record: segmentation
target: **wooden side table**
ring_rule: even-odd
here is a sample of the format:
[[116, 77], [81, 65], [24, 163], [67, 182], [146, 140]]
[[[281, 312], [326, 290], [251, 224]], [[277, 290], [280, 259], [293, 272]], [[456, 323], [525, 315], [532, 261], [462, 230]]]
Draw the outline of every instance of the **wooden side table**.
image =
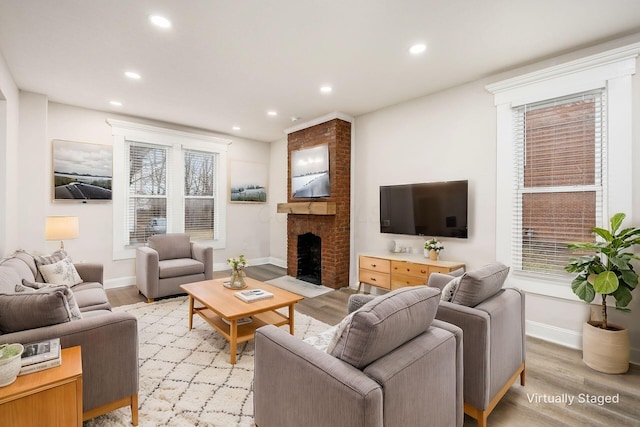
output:
[[4, 425], [13, 426], [82, 426], [82, 369], [81, 348], [78, 346], [62, 350], [62, 364], [57, 367], [47, 369], [18, 377], [14, 383], [5, 387], [0, 387], [0, 419]]

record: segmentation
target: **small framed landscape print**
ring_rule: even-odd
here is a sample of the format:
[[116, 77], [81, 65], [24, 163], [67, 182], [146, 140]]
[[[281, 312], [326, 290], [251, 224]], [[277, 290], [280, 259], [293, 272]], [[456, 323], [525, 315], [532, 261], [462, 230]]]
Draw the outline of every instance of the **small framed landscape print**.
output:
[[266, 164], [256, 162], [242, 161], [230, 161], [229, 182], [230, 182], [229, 201], [233, 203], [267, 203], [267, 198], [268, 168]]
[[112, 197], [112, 147], [107, 145], [76, 142], [61, 140], [52, 140], [53, 156], [53, 201], [110, 201]]
[[291, 174], [291, 194], [292, 198], [309, 198], [330, 197], [329, 156], [328, 144], [323, 144], [315, 147], [292, 151], [290, 168]]

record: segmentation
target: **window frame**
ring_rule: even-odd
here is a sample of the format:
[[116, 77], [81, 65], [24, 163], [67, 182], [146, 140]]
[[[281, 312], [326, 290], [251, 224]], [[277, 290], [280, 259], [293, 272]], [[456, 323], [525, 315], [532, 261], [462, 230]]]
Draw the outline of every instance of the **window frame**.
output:
[[[497, 112], [496, 205], [496, 259], [508, 265], [512, 263], [513, 224], [516, 219], [513, 208], [516, 192], [513, 135], [513, 108], [528, 104], [605, 87], [607, 102], [607, 157], [606, 196], [602, 208], [602, 221], [607, 222], [610, 215], [616, 212], [623, 212], [632, 217], [632, 189], [629, 184], [632, 179], [632, 164], [630, 155], [632, 148], [632, 85], [631, 77], [635, 72], [640, 43], [636, 43], [513, 78], [487, 85], [486, 89], [493, 94]], [[520, 288], [528, 292], [570, 300], [579, 301], [570, 288], [571, 278], [551, 277], [541, 274], [511, 271], [509, 285]]]
[[232, 140], [119, 120], [108, 119], [107, 123], [112, 127], [113, 143], [113, 165], [114, 169], [113, 180], [113, 260], [131, 259], [135, 257], [135, 247], [127, 244], [127, 223], [126, 216], [128, 195], [128, 164], [126, 144], [130, 141], [159, 146], [166, 146], [170, 157], [168, 174], [167, 189], [169, 204], [167, 208], [167, 232], [184, 232], [184, 165], [183, 150], [193, 150], [213, 153], [217, 155], [218, 165], [215, 187], [216, 207], [219, 226], [217, 238], [200, 241], [216, 249], [226, 248], [227, 174], [227, 152]]

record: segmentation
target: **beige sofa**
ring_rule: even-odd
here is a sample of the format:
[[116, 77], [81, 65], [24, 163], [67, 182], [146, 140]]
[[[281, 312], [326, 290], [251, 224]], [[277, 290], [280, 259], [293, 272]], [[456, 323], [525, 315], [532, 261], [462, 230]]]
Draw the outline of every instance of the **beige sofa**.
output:
[[130, 406], [133, 424], [138, 425], [138, 335], [136, 318], [132, 314], [112, 312], [108, 299], [102, 285], [103, 269], [102, 264], [86, 263], [73, 264], [83, 282], [69, 288], [83, 317], [73, 321], [69, 316], [69, 298], [62, 289], [24, 292], [23, 280], [36, 285], [44, 281], [31, 255], [24, 252], [18, 252], [0, 261], [0, 343], [29, 343], [59, 337], [63, 348], [81, 346], [83, 374], [83, 419], [89, 419], [124, 406]]
[[463, 422], [462, 391], [462, 333], [459, 328], [433, 319], [440, 299], [440, 290], [421, 286], [393, 291], [370, 302], [346, 319], [340, 332], [333, 335], [339, 338], [332, 350], [322, 351], [274, 326], [265, 326], [255, 332], [254, 412], [256, 426], [267, 427], [330, 426], [334, 427], [447, 426], [461, 426]]

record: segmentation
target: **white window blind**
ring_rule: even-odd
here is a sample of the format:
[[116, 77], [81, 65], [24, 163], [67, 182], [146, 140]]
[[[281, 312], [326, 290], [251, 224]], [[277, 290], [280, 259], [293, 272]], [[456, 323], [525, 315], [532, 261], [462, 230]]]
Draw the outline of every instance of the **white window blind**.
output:
[[145, 243], [151, 235], [166, 233], [167, 223], [167, 202], [168, 194], [167, 190], [169, 159], [167, 147], [127, 141], [126, 150], [128, 165], [127, 223], [125, 240], [128, 245], [139, 245]]
[[512, 233], [513, 269], [527, 272], [554, 275], [565, 275], [564, 267], [573, 255], [566, 247], [569, 242], [594, 241], [595, 237], [591, 231], [591, 227], [602, 225], [603, 205], [606, 195], [606, 101], [604, 88], [513, 108], [514, 159], [515, 163], [514, 219]]
[[184, 150], [184, 206], [185, 232], [195, 239], [216, 239], [218, 222], [216, 205], [216, 198], [217, 154], [191, 150]]

